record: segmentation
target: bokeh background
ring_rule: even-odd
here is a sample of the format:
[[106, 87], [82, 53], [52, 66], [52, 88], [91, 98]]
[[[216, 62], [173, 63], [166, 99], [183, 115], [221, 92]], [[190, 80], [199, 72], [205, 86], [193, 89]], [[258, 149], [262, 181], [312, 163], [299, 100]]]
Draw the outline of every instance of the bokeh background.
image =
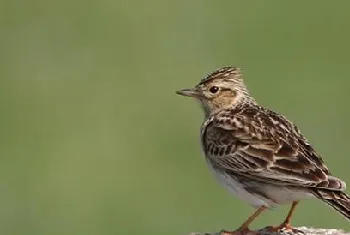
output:
[[[325, 159], [334, 174], [349, 182], [350, 84], [350, 61], [349, 2], [311, 1], [166, 1], [159, 0], [140, 1], [23, 0], [19, 1], [1, 1], [0, 6], [0, 154], [0, 234], [19, 235], [42, 235], [143, 234], [147, 235], [184, 234], [193, 231], [215, 231], [235, 228], [252, 212], [252, 208], [232, 196], [216, 183], [206, 168], [199, 147], [199, 127], [203, 117], [196, 102], [175, 95], [175, 90], [195, 85], [204, 75], [221, 66], [232, 65], [243, 68], [248, 86], [259, 103], [286, 115], [296, 123]], [[300, 203], [293, 224], [319, 227], [350, 229], [349, 223], [339, 214], [317, 200]], [[289, 208], [285, 205], [267, 213], [254, 223], [255, 228], [276, 224], [282, 221]]]

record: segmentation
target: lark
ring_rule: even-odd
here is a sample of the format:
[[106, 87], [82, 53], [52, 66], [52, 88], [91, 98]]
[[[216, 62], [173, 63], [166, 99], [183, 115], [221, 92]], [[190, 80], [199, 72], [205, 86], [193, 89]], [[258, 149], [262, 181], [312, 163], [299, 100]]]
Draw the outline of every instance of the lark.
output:
[[178, 90], [177, 94], [194, 98], [199, 101], [204, 112], [204, 121], [201, 127], [200, 136], [202, 149], [205, 156], [206, 163], [213, 172], [218, 181], [239, 198], [257, 209], [236, 231], [222, 231], [226, 234], [240, 234], [245, 231], [250, 231], [249, 226], [255, 218], [267, 209], [284, 204], [291, 204], [291, 208], [284, 221], [279, 226], [269, 227], [276, 232], [282, 229], [292, 229], [291, 220], [293, 213], [300, 200], [311, 198], [319, 199], [329, 205], [348, 219], [350, 219], [350, 197], [344, 192], [346, 188], [345, 182], [332, 175], [321, 157], [310, 144], [294, 124], [285, 117], [271, 110], [259, 105], [249, 93], [244, 81], [241, 69], [234, 67], [224, 67], [213, 72], [201, 80], [194, 88]]

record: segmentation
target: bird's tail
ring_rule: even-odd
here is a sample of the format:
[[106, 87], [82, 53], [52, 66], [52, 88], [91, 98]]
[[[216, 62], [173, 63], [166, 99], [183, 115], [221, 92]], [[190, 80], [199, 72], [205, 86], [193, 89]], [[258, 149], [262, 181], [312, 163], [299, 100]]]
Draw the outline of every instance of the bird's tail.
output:
[[315, 196], [323, 201], [340, 213], [349, 220], [350, 220], [350, 197], [345, 193], [341, 191], [333, 191], [325, 189], [316, 189], [315, 192]]

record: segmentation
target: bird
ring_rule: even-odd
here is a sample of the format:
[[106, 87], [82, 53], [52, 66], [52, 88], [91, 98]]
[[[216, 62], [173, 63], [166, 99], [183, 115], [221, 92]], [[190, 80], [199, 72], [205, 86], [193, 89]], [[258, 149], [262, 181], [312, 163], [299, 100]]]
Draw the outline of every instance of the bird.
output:
[[350, 220], [350, 197], [345, 193], [346, 183], [340, 179], [332, 175], [323, 160], [296, 126], [284, 116], [258, 104], [250, 94], [243, 80], [243, 74], [240, 68], [230, 66], [217, 69], [206, 76], [195, 86], [189, 89], [182, 89], [175, 92], [180, 95], [194, 98], [198, 101], [204, 112], [204, 120], [201, 126], [200, 134], [201, 146], [208, 167], [213, 173], [216, 179], [232, 193], [256, 209], [254, 213], [234, 231], [223, 230], [221, 234], [230, 235], [235, 235], [250, 231], [249, 226], [264, 210], [285, 204], [291, 204], [290, 210], [282, 223], [278, 226], [267, 226], [274, 231], [280, 231], [284, 229], [294, 229], [291, 223], [292, 216], [300, 200], [312, 198], [321, 200]]

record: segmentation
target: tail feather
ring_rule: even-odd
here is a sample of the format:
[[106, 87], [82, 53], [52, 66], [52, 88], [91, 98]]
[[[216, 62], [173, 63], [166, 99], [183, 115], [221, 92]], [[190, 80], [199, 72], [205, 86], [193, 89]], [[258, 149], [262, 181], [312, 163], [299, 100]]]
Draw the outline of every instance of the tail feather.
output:
[[325, 189], [316, 189], [315, 192], [315, 196], [323, 201], [340, 213], [349, 220], [350, 220], [350, 196], [345, 193], [341, 191], [333, 191]]

